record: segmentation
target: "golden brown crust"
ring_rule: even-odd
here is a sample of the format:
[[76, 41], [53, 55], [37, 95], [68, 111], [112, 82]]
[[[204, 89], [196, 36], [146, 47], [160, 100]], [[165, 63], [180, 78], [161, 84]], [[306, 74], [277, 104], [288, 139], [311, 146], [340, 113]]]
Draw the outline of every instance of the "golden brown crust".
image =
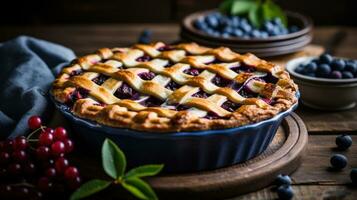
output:
[[[114, 127], [127, 128], [144, 131], [166, 132], [217, 129], [236, 127], [268, 119], [289, 108], [297, 101], [296, 95], [297, 87], [290, 78], [288, 73], [281, 67], [260, 59], [251, 54], [240, 55], [224, 47], [213, 49], [200, 46], [195, 43], [172, 45], [168, 48], [165, 44], [159, 42], [150, 45], [138, 44], [131, 48], [98, 49], [97, 53], [78, 58], [65, 68], [54, 82], [51, 92], [57, 101], [65, 104], [74, 94], [78, 95], [71, 110], [76, 116]], [[115, 93], [120, 86], [125, 83], [147, 98], [149, 96], [157, 98], [163, 102], [160, 107], [148, 107], [137, 100], [123, 99], [118, 98]], [[246, 86], [258, 96], [254, 98], [246, 98], [230, 87], [220, 87], [212, 83], [212, 79], [217, 75], [234, 83]], [[254, 69], [254, 71], [238, 73], [231, 69], [244, 64]], [[222, 103], [228, 101], [241, 106], [232, 112], [222, 107]], [[157, 75], [151, 80], [143, 80], [138, 74], [152, 71]], [[100, 74], [110, 77], [100, 85], [92, 81]], [[183, 72], [190, 68], [194, 68], [202, 70], [198, 76], [193, 76]], [[269, 74], [277, 80], [275, 84], [264, 81], [260, 78]], [[206, 98], [191, 96], [199, 91], [203, 91], [211, 96]], [[173, 90], [164, 87], [170, 82], [175, 82], [179, 87]], [[88, 92], [88, 97], [83, 98], [80, 93], [74, 93], [80, 88]], [[182, 111], [174, 109], [172, 105], [181, 105], [190, 108]], [[151, 60], [138, 61], [138, 58], [150, 56]], [[207, 115], [213, 113], [215, 117], [208, 119]], [[274, 102], [269, 104], [265, 101]]]

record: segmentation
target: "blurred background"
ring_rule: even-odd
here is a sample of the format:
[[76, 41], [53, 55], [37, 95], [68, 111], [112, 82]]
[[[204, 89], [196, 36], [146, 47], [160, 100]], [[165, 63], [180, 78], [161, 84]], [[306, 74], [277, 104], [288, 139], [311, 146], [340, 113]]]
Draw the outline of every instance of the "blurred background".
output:
[[[130, 0], [59, 0], [55, 1], [47, 0], [31, 0], [29, 1], [7, 1], [1, 3], [0, 21], [1, 25], [41, 25], [64, 24], [112, 23], [159, 23], [177, 22], [186, 15], [195, 11], [213, 8], [217, 7], [222, 0]], [[300, 12], [313, 18], [316, 25], [334, 25], [357, 26], [357, 0], [277, 0], [276, 2], [286, 9]]]

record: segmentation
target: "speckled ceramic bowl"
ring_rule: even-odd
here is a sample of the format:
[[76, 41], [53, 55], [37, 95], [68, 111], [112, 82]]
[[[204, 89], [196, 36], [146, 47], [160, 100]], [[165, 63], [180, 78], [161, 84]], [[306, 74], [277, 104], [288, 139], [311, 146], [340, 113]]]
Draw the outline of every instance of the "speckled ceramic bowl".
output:
[[126, 155], [129, 165], [134, 166], [145, 164], [165, 164], [164, 170], [169, 173], [176, 172], [188, 172], [214, 169], [246, 161], [262, 153], [268, 146], [274, 137], [278, 127], [283, 118], [287, 116], [297, 107], [297, 103], [287, 110], [270, 119], [253, 124], [235, 128], [228, 129], [188, 132], [162, 133], [146, 132], [111, 127], [103, 125], [87, 120], [76, 117], [68, 110], [68, 107], [57, 102], [51, 97], [56, 106], [71, 123], [78, 137], [88, 150], [94, 152], [99, 151], [105, 138], [110, 138], [119, 145]]
[[309, 62], [316, 57], [303, 57], [295, 59], [288, 62], [286, 66], [286, 69], [290, 74], [296, 84], [298, 84], [301, 95], [301, 100], [303, 104], [309, 107], [322, 110], [343, 110], [352, 108], [356, 106], [357, 96], [357, 78], [349, 79], [332, 79], [311, 77], [296, 73], [295, 70], [300, 64]]

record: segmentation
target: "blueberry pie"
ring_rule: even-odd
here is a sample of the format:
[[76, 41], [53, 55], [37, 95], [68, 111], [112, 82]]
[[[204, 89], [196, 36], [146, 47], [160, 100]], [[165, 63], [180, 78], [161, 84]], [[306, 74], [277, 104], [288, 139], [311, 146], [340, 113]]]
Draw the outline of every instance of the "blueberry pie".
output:
[[297, 87], [283, 68], [258, 58], [251, 54], [240, 55], [225, 47], [215, 48], [208, 48], [192, 43], [185, 43], [174, 45], [169, 45], [160, 42], [147, 45], [138, 44], [130, 48], [101, 48], [94, 54], [78, 58], [64, 68], [53, 84], [51, 92], [55, 100], [67, 106], [74, 115], [109, 126], [146, 131], [167, 132], [218, 129], [236, 127], [268, 119], [289, 108], [297, 102]]

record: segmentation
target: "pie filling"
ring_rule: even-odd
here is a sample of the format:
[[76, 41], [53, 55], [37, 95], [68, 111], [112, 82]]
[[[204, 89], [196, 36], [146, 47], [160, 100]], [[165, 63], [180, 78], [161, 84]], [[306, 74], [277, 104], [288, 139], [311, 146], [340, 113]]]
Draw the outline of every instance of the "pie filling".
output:
[[[55, 98], [66, 105], [68, 109], [74, 111], [76, 102], [81, 99], [88, 100], [94, 107], [90, 110], [90, 117], [94, 116], [95, 111], [110, 104], [116, 104], [127, 109], [117, 109], [121, 112], [131, 112], [126, 117], [132, 117], [134, 112], [139, 113], [143, 111], [156, 113], [156, 115], [146, 115], [157, 119], [151, 119], [151, 123], [142, 126], [150, 127], [153, 122], [155, 127], [160, 127], [156, 123], [165, 123], [158, 118], [177, 120], [173, 123], [189, 123], [190, 116], [174, 118], [177, 114], [182, 115], [186, 113], [194, 115], [206, 121], [215, 121], [220, 124], [232, 117], [243, 117], [245, 122], [253, 119], [257, 122], [256, 116], [251, 116], [255, 111], [245, 112], [249, 109], [255, 109], [262, 113], [276, 113], [286, 109], [294, 103], [297, 99], [291, 99], [297, 88], [283, 68], [259, 59], [252, 55], [241, 55], [233, 52], [226, 48], [213, 49], [199, 46], [195, 44], [166, 45], [162, 43], [155, 43], [150, 45], [137, 45], [131, 48], [100, 49], [97, 54], [93, 54], [77, 59], [61, 72], [63, 76], [58, 78], [54, 84], [53, 91]], [[193, 126], [195, 130], [198, 123], [209, 123], [211, 122], [195, 121]], [[278, 105], [276, 111], [268, 110], [283, 102], [287, 105]], [[285, 101], [280, 101], [276, 98], [285, 98]], [[210, 126], [201, 125], [206, 129]], [[124, 127], [131, 127], [127, 123]], [[237, 126], [241, 125], [238, 120]], [[151, 109], [155, 107], [160, 109]]]

